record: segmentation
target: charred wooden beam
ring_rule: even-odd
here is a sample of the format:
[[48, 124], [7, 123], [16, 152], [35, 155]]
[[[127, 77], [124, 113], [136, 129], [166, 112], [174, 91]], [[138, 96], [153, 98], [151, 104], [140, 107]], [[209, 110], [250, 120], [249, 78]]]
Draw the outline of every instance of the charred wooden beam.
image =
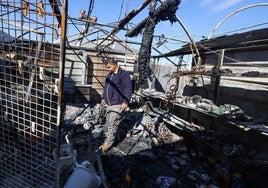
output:
[[137, 10], [133, 10], [129, 13], [128, 14], [125, 18], [120, 21], [118, 25], [118, 28], [121, 29], [133, 18], [148, 5], [151, 1], [152, 0], [146, 0]]
[[146, 18], [135, 26], [135, 27], [127, 31], [126, 36], [128, 37], [132, 37], [137, 36], [140, 32], [141, 34], [143, 27], [144, 29], [146, 22], [147, 24], [148, 17]]
[[53, 13], [56, 17], [58, 22], [59, 22], [59, 25], [61, 25], [61, 12], [59, 6], [59, 4], [57, 0], [49, 0], [50, 4], [52, 8]]
[[151, 73], [151, 71], [149, 68], [149, 64], [151, 56], [151, 48], [152, 44], [155, 25], [161, 20], [169, 20], [172, 22], [176, 20], [176, 18], [175, 13], [178, 8], [179, 3], [180, 4], [181, 0], [167, 0], [159, 7], [155, 10], [156, 5], [156, 1], [152, 1], [150, 9], [149, 16], [145, 19], [144, 24], [145, 29], [144, 30], [141, 47], [139, 52], [138, 61], [137, 59], [138, 65], [139, 77], [138, 79], [139, 81], [137, 89], [143, 89], [148, 88], [148, 79]]
[[103, 41], [99, 43], [97, 47], [101, 45], [104, 41], [114, 34], [117, 33], [121, 28], [122, 30], [124, 26], [139, 13], [152, 1], [150, 0], [146, 0], [137, 10], [133, 10], [126, 15], [122, 20], [120, 20], [119, 24], [109, 33]]
[[[176, 17], [175, 14], [181, 1], [182, 0], [168, 0], [163, 3], [153, 12], [153, 16], [155, 17], [156, 21], [156, 22], [170, 20], [171, 24], [172, 23], [176, 21]], [[137, 36], [145, 26], [150, 16], [149, 16], [146, 18], [138, 24], [137, 25], [137, 26], [130, 30], [126, 33], [126, 36], [130, 37]]]
[[150, 62], [151, 48], [153, 37], [155, 25], [158, 24], [154, 16], [153, 18], [153, 13], [155, 9], [156, 5], [156, 1], [155, 0], [151, 3], [150, 10], [150, 15], [147, 19], [144, 32], [143, 34], [142, 43], [140, 49], [138, 58], [137, 63], [138, 61], [138, 65], [139, 79], [138, 77], [139, 83], [137, 89], [143, 89], [148, 88], [148, 83], [147, 78], [149, 78], [150, 72], [149, 73], [150, 70], [148, 66], [148, 62]]
[[[217, 74], [216, 77], [214, 89], [213, 96], [213, 101], [217, 106], [218, 104], [219, 95], [220, 91], [220, 87], [221, 75], [219, 74]], [[215, 68], [217, 72], [220, 72], [220, 70], [223, 64], [224, 59], [225, 51], [226, 50], [222, 49], [218, 60], [217, 66]]]

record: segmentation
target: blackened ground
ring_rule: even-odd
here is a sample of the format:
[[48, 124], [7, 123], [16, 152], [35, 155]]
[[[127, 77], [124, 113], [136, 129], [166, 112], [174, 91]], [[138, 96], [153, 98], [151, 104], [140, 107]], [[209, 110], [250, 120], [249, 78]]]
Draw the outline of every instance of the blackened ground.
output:
[[[245, 176], [242, 172], [237, 169], [232, 168], [228, 163], [222, 162], [222, 159], [212, 150], [201, 142], [195, 140], [189, 137], [180, 137], [181, 139], [173, 143], [165, 144], [155, 144], [150, 137], [144, 137], [139, 134], [121, 139], [112, 149], [101, 154], [101, 159], [108, 187], [113, 188], [142, 188], [159, 187], [164, 188], [183, 187], [211, 187], [215, 188], [220, 187], [226, 188], [233, 187], [237, 188], [252, 187], [256, 187], [249, 177]], [[88, 138], [87, 146], [80, 144], [76, 144], [76, 149], [78, 149], [78, 162], [83, 162], [83, 160], [88, 160], [94, 163], [97, 170], [98, 168], [94, 152], [98, 146], [102, 143], [102, 139], [96, 139]]]
[[[166, 129], [161, 122], [157, 127], [153, 118], [146, 116], [140, 120], [140, 115], [136, 113], [131, 113], [131, 118], [125, 118], [123, 125], [119, 130], [117, 140], [113, 148], [105, 152], [101, 153], [101, 159], [104, 170], [107, 185], [111, 188], [128, 188], [143, 187], [147, 188], [154, 187], [168, 188], [177, 187], [202, 188], [206, 187], [215, 188], [227, 188], [231, 187], [236, 188], [266, 187], [265, 172], [267, 172], [267, 164], [257, 161], [252, 158], [254, 154], [254, 150], [245, 148], [243, 144], [230, 136], [216, 134], [211, 130], [205, 130], [195, 131], [190, 134], [182, 131], [171, 134], [174, 139], [170, 139], [169, 135], [171, 130]], [[96, 162], [96, 151], [98, 147], [104, 141], [104, 135], [97, 135], [98, 131], [85, 130], [81, 127], [80, 131], [76, 130], [73, 135], [74, 147], [78, 152], [77, 159], [79, 163], [88, 160], [95, 165], [96, 170], [98, 170], [98, 166]], [[135, 126], [135, 131], [131, 125], [131, 121], [139, 122], [147, 128], [139, 130], [140, 126]], [[156, 142], [155, 136], [164, 140], [164, 142]], [[131, 127], [131, 134], [128, 135], [129, 127]], [[66, 179], [69, 178], [67, 173]], [[151, 130], [150, 134], [147, 130]]]

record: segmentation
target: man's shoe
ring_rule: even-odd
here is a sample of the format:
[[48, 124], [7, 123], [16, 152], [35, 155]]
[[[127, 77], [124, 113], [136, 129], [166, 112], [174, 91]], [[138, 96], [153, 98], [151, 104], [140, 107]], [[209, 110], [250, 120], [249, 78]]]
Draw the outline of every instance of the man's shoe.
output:
[[110, 150], [110, 146], [109, 145], [104, 143], [105, 144], [103, 144], [100, 146], [99, 147], [100, 150], [104, 152], [108, 150], [109, 148]]

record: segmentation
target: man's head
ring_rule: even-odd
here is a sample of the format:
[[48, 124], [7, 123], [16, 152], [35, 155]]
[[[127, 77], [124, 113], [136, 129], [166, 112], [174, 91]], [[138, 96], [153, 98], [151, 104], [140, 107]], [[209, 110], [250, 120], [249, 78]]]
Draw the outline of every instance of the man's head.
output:
[[106, 67], [109, 71], [114, 73], [115, 72], [118, 70], [118, 65], [117, 61], [113, 58], [107, 58], [105, 62], [104, 63]]

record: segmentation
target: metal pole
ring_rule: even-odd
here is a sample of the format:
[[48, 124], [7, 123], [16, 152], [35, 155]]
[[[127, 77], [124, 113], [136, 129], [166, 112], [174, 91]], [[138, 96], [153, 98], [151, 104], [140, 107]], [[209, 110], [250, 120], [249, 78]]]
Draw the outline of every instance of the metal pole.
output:
[[217, 29], [227, 20], [232, 16], [237, 13], [246, 9], [253, 8], [251, 7], [264, 6], [268, 6], [268, 3], [258, 3], [260, 4], [255, 4], [243, 7], [233, 12], [220, 21], [217, 25], [212, 31], [209, 35], [208, 38], [209, 39], [210, 39]]
[[41, 49], [44, 36], [42, 34], [40, 37], [40, 41], [38, 41], [38, 46], [36, 52], [33, 66], [31, 72], [31, 74], [29, 82], [28, 89], [25, 101], [26, 101], [27, 104], [29, 102], [29, 98], [31, 94], [31, 91], [35, 75], [37, 64], [38, 59], [40, 54]]
[[61, 31], [60, 50], [60, 55], [59, 74], [59, 79], [58, 86], [59, 90], [58, 95], [57, 116], [57, 137], [55, 163], [56, 163], [55, 186], [56, 188], [60, 187], [60, 169], [59, 160], [61, 141], [61, 136], [62, 108], [63, 93], [64, 77], [65, 60], [66, 42], [66, 33], [67, 25], [68, 5], [68, 0], [63, 0], [62, 5], [61, 24]]

